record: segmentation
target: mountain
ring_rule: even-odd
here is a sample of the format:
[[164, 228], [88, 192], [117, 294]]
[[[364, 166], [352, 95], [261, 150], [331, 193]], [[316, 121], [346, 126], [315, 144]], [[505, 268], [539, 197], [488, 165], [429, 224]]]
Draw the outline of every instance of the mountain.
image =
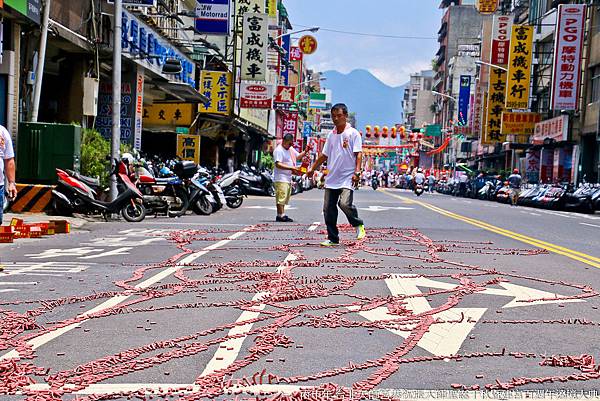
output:
[[402, 104], [405, 85], [397, 87], [390, 87], [379, 80], [368, 71], [359, 69], [346, 74], [335, 71], [327, 71], [323, 73], [327, 79], [322, 86], [332, 91], [333, 103], [341, 102], [346, 104], [351, 112], [356, 112], [357, 122], [357, 129], [363, 130], [365, 125], [392, 126], [396, 123], [402, 122]]

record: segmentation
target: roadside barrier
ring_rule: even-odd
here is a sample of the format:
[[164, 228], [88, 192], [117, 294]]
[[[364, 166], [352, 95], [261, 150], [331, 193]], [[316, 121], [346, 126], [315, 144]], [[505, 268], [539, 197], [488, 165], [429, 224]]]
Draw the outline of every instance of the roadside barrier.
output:
[[17, 213], [27, 212], [40, 213], [48, 209], [49, 209], [52, 198], [52, 192], [53, 186], [24, 184], [17, 184], [17, 197], [10, 207], [10, 211]]

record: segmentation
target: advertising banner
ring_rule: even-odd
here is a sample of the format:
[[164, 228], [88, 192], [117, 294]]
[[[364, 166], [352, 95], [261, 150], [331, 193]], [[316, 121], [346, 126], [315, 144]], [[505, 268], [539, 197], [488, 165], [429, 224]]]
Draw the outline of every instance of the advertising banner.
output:
[[290, 60], [291, 39], [290, 35], [286, 35], [280, 38], [280, 45], [285, 51], [287, 55], [280, 57], [283, 59], [280, 63], [280, 83], [285, 86], [289, 85], [289, 67], [285, 64], [284, 60], [289, 62]]
[[144, 125], [152, 127], [163, 126], [170, 126], [175, 127], [179, 126], [186, 127], [190, 127], [196, 115], [194, 105], [191, 103], [160, 103], [147, 106], [143, 108], [143, 121]]
[[459, 124], [464, 126], [468, 124], [470, 99], [471, 91], [471, 76], [467, 75], [460, 75], [460, 86], [458, 104], [458, 118]]
[[138, 66], [136, 76], [136, 101], [134, 123], [134, 133], [133, 146], [137, 151], [141, 150], [142, 122], [143, 124], [143, 101], [144, 83], [145, 79], [144, 75], [143, 68]]
[[266, 7], [265, 0], [239, 0], [235, 2], [236, 6], [235, 14], [237, 21], [236, 27], [236, 31], [240, 31], [243, 27], [243, 15], [247, 13], [251, 13], [260, 14], [266, 13]]
[[277, 90], [275, 98], [274, 107], [276, 109], [288, 110], [294, 102], [295, 98], [296, 88], [291, 86], [286, 86], [280, 85], [277, 86]]
[[546, 139], [551, 139], [558, 142], [568, 140], [568, 115], [564, 115], [540, 122], [535, 125], [535, 131], [533, 139], [533, 144], [543, 144]]
[[524, 112], [507, 112], [505, 111], [502, 116], [502, 126], [501, 131], [502, 135], [524, 135], [528, 136], [534, 134], [536, 124], [541, 121], [541, 114], [537, 113]]
[[277, 0], [266, 0], [266, 10], [265, 12], [272, 18], [276, 18], [277, 16]]
[[196, 0], [196, 11], [195, 28], [198, 33], [216, 35], [229, 35], [230, 29], [230, 0]]
[[25, 16], [32, 21], [38, 24], [40, 23], [41, 4], [41, 0], [4, 0], [4, 5], [9, 6], [16, 11]]
[[290, 49], [289, 57], [290, 61], [302, 61], [303, 59], [303, 54], [299, 46], [292, 46]]
[[535, 183], [539, 182], [540, 170], [540, 150], [528, 150], [526, 156], [526, 178], [529, 183]]
[[551, 103], [550, 108], [554, 110], [577, 110], [580, 89], [581, 75], [581, 65], [586, 9], [586, 4], [561, 4], [559, 7], [556, 30], [555, 44], [554, 65], [552, 77]]
[[[137, 72], [123, 73], [121, 88], [121, 142], [134, 145], [136, 106], [137, 95], [136, 93], [137, 85]], [[110, 139], [112, 136], [113, 109], [112, 105], [113, 95], [113, 87], [111, 79], [101, 79], [99, 86], [98, 103], [98, 111], [95, 123], [95, 127], [102, 135], [106, 139]]]
[[482, 126], [482, 121], [483, 101], [484, 93], [479, 86], [475, 93], [472, 113], [472, 133], [475, 134], [480, 135]]
[[200, 164], [200, 147], [201, 137], [197, 135], [181, 134], [177, 134], [177, 156], [184, 160], [188, 161], [192, 161], [196, 164]]
[[505, 137], [501, 133], [501, 120], [504, 110], [507, 75], [506, 71], [496, 68], [492, 68], [490, 75], [487, 103], [487, 117], [485, 143], [505, 142]]
[[528, 109], [529, 105], [529, 100], [531, 73], [531, 66], [533, 54], [533, 36], [534, 34], [532, 26], [519, 25], [512, 27], [511, 46], [508, 69], [508, 79], [506, 97], [506, 108], [511, 109]]
[[231, 111], [232, 75], [230, 72], [214, 71], [209, 71], [203, 70], [201, 74], [200, 92], [211, 100], [207, 102], [199, 105], [199, 113], [207, 113], [229, 115]]
[[326, 109], [326, 94], [324, 93], [310, 93], [309, 102], [309, 108], [316, 109]]
[[241, 83], [240, 90], [240, 108], [268, 109], [272, 109], [273, 91], [273, 85], [269, 84]]
[[298, 112], [283, 112], [283, 122], [282, 133], [284, 137], [287, 134], [292, 134], [296, 139], [298, 132]]
[[510, 37], [512, 30], [514, 16], [510, 15], [494, 15], [493, 19], [492, 36], [492, 43], [491, 64], [502, 66], [508, 64], [508, 59], [510, 44]]
[[475, 6], [479, 13], [484, 14], [492, 14], [497, 10], [498, 6], [498, 0], [477, 0]]
[[243, 17], [243, 35], [242, 52], [241, 75], [241, 80], [266, 81], [268, 38], [268, 14], [260, 14], [246, 13]]

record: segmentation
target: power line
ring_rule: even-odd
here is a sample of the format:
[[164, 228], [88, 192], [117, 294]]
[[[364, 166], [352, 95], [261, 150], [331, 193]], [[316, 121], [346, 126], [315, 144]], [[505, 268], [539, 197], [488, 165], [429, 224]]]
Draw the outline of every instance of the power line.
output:
[[[427, 40], [436, 40], [437, 42], [437, 37], [412, 36], [406, 36], [388, 35], [369, 33], [359, 32], [355, 32], [339, 30], [326, 28], [321, 28], [318, 30], [323, 31], [337, 33], [351, 35], [371, 37], [385, 38], [394, 39], [404, 39]], [[307, 28], [312, 26], [297, 24], [293, 25], [303, 28]]]

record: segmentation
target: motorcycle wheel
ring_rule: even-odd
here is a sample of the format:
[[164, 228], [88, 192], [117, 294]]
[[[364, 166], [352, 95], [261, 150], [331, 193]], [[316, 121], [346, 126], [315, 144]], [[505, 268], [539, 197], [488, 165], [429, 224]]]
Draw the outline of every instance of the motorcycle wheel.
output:
[[275, 190], [273, 185], [270, 185], [267, 189], [267, 195], [270, 197], [274, 197], [275, 195]]
[[213, 207], [210, 201], [205, 197], [201, 197], [198, 201], [195, 202], [193, 206], [193, 210], [196, 214], [201, 215], [209, 215], [213, 213]]
[[176, 186], [178, 187], [174, 187], [174, 196], [179, 199], [180, 203], [174, 207], [170, 205], [166, 214], [170, 217], [180, 217], [184, 215], [187, 211], [189, 207], [189, 198], [186, 191], [182, 187]]
[[124, 219], [129, 222], [139, 222], [143, 221], [146, 215], [146, 209], [143, 204], [136, 203], [134, 202], [133, 204], [129, 203], [121, 210], [121, 214]]
[[53, 198], [52, 201], [52, 209], [51, 209], [53, 214], [59, 216], [71, 216], [73, 212], [73, 210], [65, 206], [63, 206], [61, 202], [57, 201], [57, 199]]
[[228, 207], [234, 209], [238, 208], [242, 205], [243, 201], [243, 196], [242, 197], [241, 195], [234, 199], [236, 200], [229, 200], [228, 198], [226, 202]]

